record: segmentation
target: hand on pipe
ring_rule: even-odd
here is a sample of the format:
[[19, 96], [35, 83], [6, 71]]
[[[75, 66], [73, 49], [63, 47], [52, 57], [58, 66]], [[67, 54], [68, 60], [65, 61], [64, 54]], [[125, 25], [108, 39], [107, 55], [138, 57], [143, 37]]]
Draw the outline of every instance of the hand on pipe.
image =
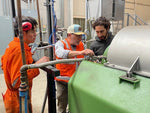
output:
[[84, 49], [86, 50], [81, 51], [81, 55], [86, 55], [93, 56], [94, 54], [94, 52], [93, 51], [89, 49]]
[[41, 58], [36, 62], [34, 63], [37, 64], [47, 62], [49, 61], [49, 57], [45, 56], [44, 56]]

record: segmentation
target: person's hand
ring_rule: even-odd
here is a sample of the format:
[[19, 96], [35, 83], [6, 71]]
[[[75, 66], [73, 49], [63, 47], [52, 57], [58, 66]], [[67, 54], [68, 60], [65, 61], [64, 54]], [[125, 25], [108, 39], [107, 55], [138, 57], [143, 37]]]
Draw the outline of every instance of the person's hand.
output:
[[49, 57], [45, 56], [44, 56], [41, 58], [36, 62], [34, 63], [37, 64], [47, 62], [49, 61]]
[[86, 49], [82, 51], [81, 52], [82, 55], [86, 55], [93, 56], [94, 54], [94, 52], [93, 51], [89, 49]]

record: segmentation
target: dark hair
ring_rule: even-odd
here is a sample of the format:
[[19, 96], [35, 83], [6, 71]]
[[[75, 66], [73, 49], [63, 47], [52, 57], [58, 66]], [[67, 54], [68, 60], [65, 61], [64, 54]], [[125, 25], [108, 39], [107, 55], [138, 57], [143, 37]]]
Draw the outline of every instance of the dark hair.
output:
[[104, 26], [105, 29], [109, 29], [111, 24], [109, 23], [111, 22], [104, 17], [99, 17], [99, 19], [98, 17], [92, 25], [92, 26], [94, 30], [96, 26]]
[[[32, 25], [32, 31], [34, 28], [35, 27], [39, 24], [37, 22], [34, 18], [27, 16], [22, 16], [22, 23], [25, 22], [30, 22]], [[18, 17], [15, 17], [15, 19], [13, 23], [14, 27], [14, 32], [16, 38], [19, 34], [18, 25], [18, 21], [19, 21]]]

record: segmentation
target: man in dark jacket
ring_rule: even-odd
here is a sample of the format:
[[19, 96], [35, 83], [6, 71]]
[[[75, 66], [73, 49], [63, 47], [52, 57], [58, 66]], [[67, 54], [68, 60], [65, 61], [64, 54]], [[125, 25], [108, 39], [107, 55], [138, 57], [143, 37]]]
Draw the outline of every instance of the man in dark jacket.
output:
[[99, 17], [93, 24], [93, 28], [96, 32], [97, 36], [95, 38], [95, 42], [94, 40], [90, 46], [90, 49], [93, 50], [96, 56], [100, 55], [104, 55], [103, 54], [105, 50], [110, 44], [113, 38], [113, 36], [111, 32], [109, 31], [110, 27], [111, 23], [110, 25], [109, 19], [108, 21], [105, 17]]

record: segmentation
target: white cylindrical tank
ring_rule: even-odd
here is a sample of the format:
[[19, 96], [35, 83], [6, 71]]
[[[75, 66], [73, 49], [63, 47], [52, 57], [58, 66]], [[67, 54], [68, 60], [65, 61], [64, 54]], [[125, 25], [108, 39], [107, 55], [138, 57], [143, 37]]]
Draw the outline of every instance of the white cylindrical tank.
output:
[[118, 32], [116, 36], [114, 38], [109, 48], [107, 56], [108, 60], [108, 64], [105, 64], [111, 67], [117, 68], [125, 70], [129, 70], [129, 69], [132, 65], [138, 56], [139, 58], [139, 71], [138, 69], [136, 73], [138, 73], [142, 75], [150, 76], [150, 26], [132, 26], [124, 28], [122, 30]]

